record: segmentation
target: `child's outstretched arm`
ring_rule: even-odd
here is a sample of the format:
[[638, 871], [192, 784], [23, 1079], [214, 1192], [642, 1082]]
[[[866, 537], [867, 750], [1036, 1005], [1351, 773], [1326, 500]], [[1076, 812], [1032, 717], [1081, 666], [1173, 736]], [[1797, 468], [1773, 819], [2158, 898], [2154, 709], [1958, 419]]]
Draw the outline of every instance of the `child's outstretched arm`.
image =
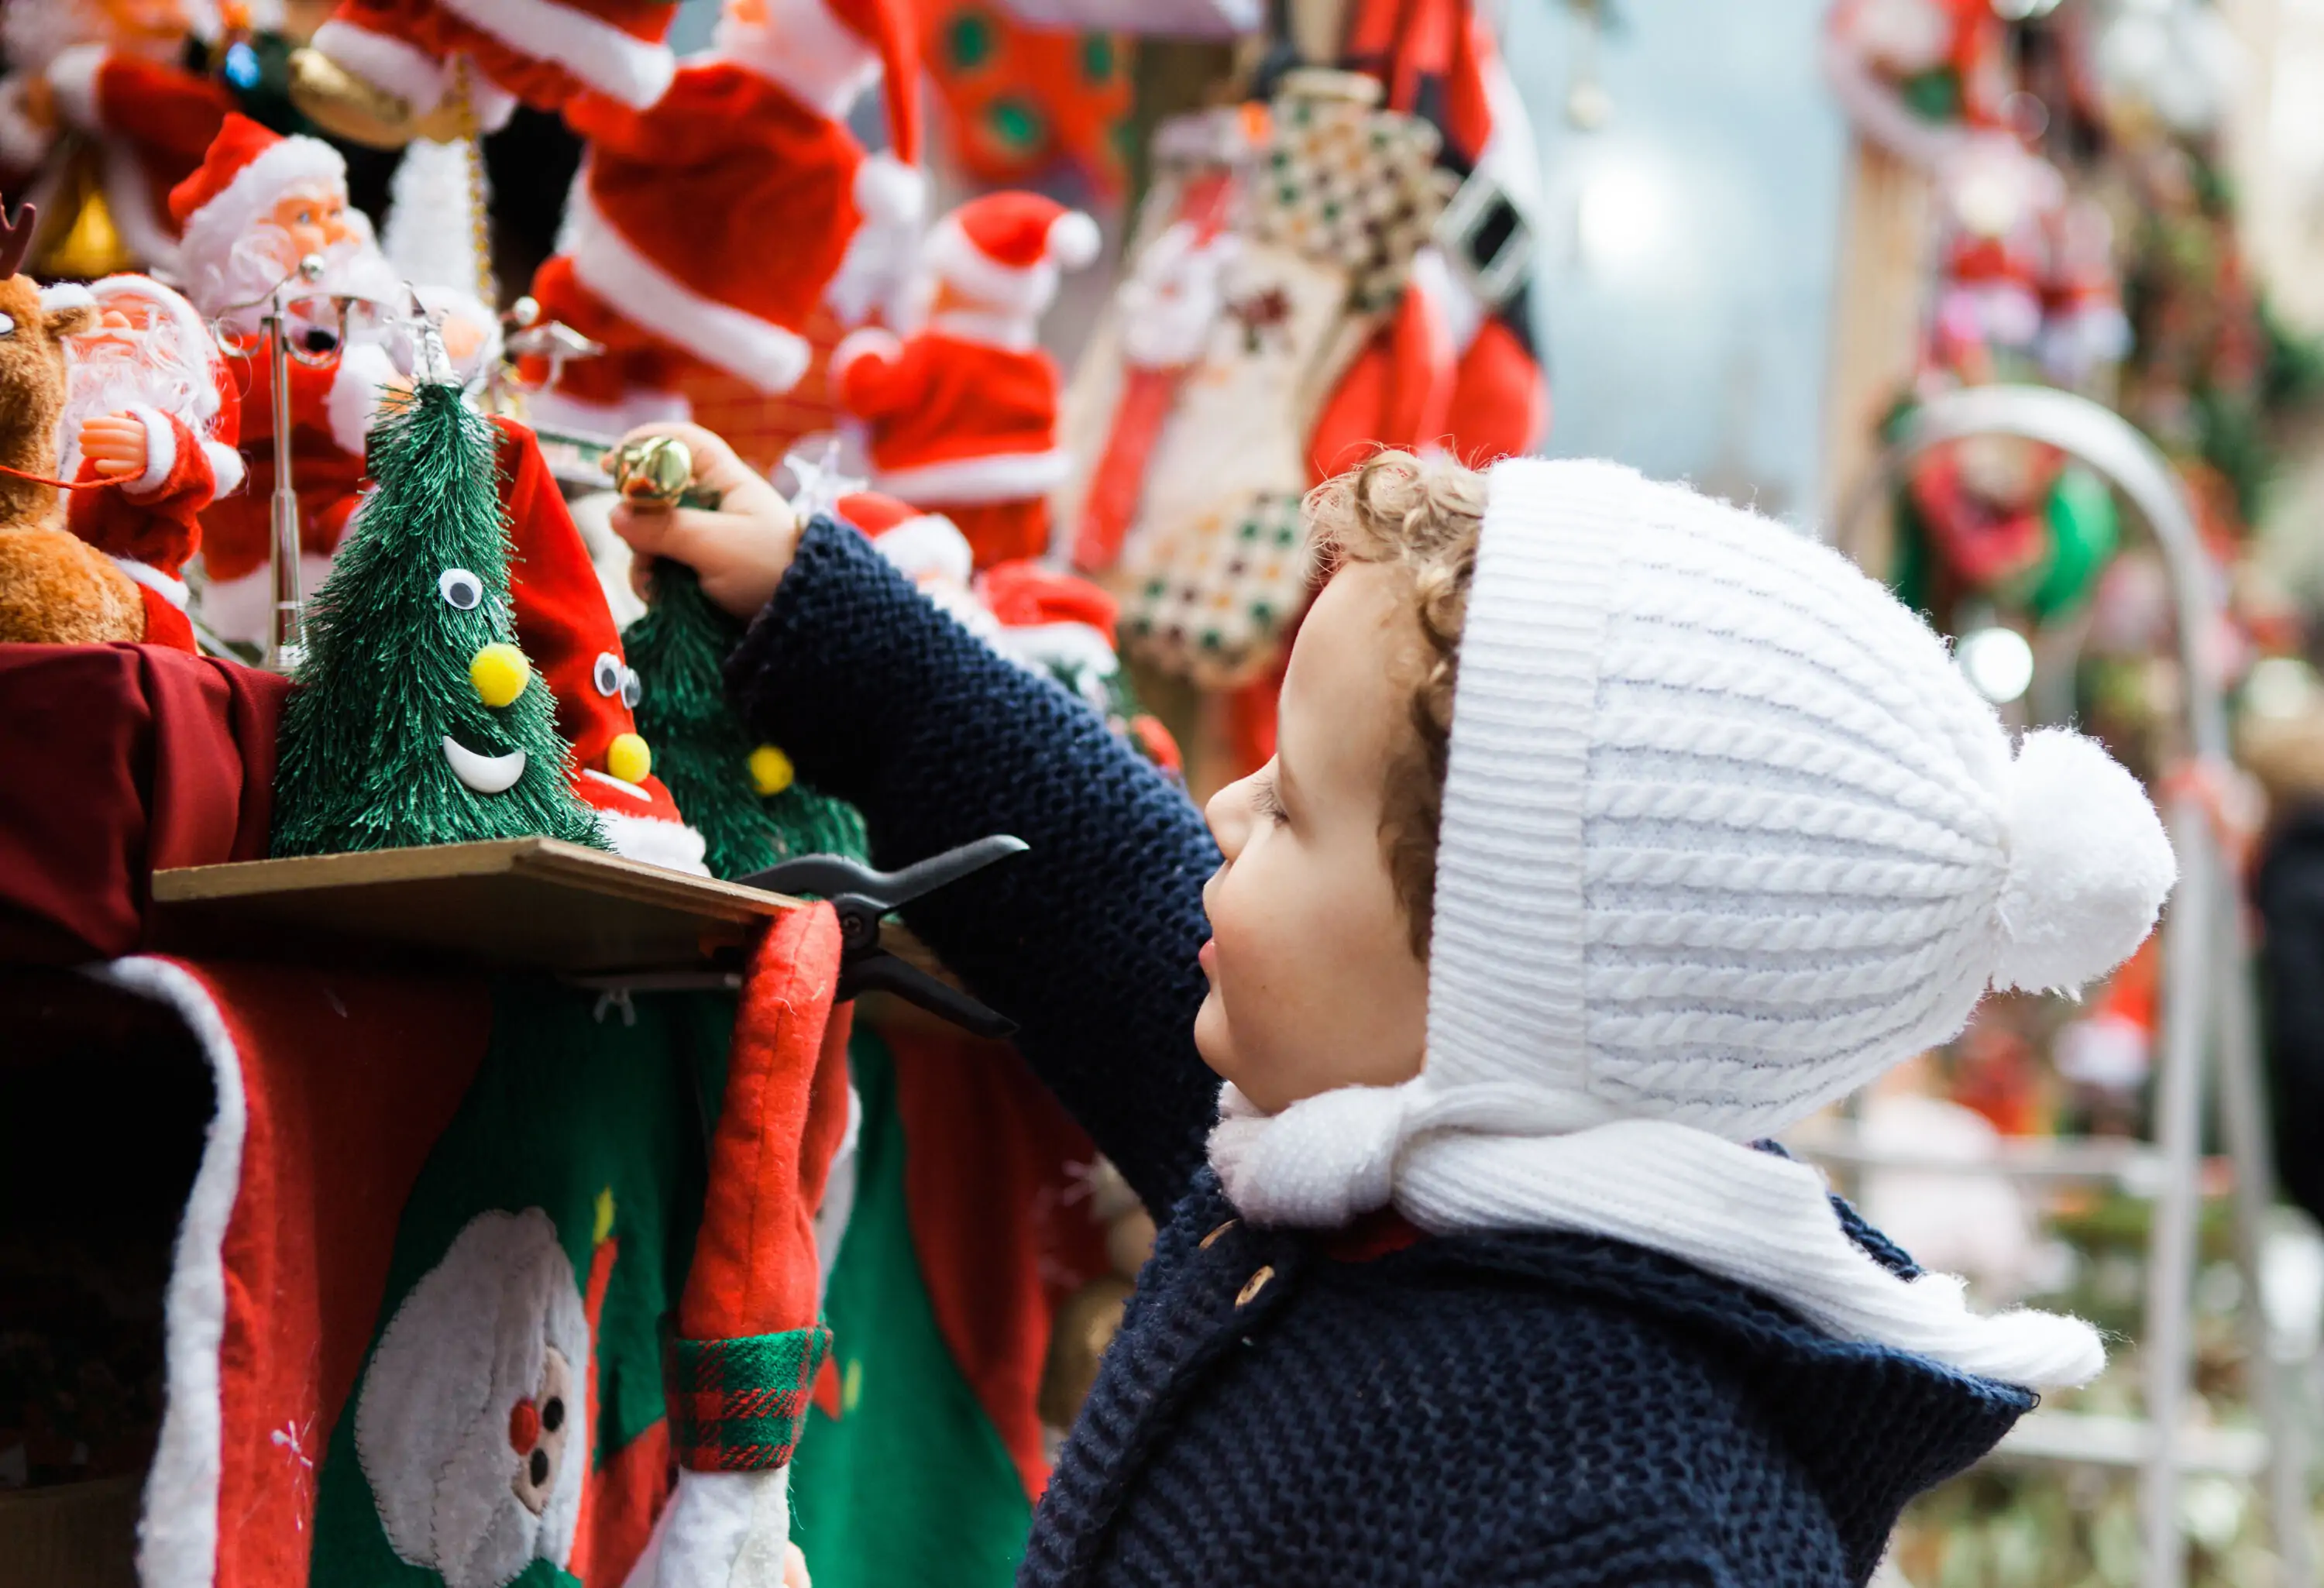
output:
[[908, 923], [982, 1000], [1019, 1022], [1022, 1051], [1159, 1217], [1201, 1164], [1219, 1083], [1195, 1053], [1191, 1029], [1206, 985], [1196, 956], [1208, 933], [1200, 892], [1220, 855], [1193, 804], [1073, 695], [1001, 658], [918, 593], [858, 533], [826, 519], [801, 526], [780, 497], [705, 430], [660, 426], [683, 435], [696, 452], [697, 483], [723, 493], [721, 512], [617, 510], [613, 526], [639, 551], [692, 563], [712, 600], [754, 621], [728, 665], [729, 693], [755, 731], [782, 749], [808, 784], [856, 804], [867, 818], [876, 863], [890, 870], [994, 832], [1022, 837], [1029, 849], [904, 909]]

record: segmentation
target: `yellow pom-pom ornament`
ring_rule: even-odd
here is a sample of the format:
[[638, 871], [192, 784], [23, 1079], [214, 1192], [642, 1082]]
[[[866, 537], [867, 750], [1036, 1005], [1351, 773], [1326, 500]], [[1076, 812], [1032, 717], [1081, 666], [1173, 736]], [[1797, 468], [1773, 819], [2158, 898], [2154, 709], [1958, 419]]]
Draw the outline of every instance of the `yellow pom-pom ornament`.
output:
[[606, 769], [612, 776], [630, 783], [639, 783], [650, 774], [652, 760], [649, 746], [642, 737], [633, 733], [625, 733], [615, 736], [607, 748]]
[[781, 793], [793, 783], [795, 772], [790, 760], [781, 750], [771, 744], [761, 744], [750, 753], [747, 765], [754, 789], [763, 799]]
[[484, 645], [472, 659], [469, 670], [471, 681], [484, 703], [493, 708], [504, 707], [517, 699], [528, 686], [532, 674], [529, 660], [517, 647], [502, 642]]

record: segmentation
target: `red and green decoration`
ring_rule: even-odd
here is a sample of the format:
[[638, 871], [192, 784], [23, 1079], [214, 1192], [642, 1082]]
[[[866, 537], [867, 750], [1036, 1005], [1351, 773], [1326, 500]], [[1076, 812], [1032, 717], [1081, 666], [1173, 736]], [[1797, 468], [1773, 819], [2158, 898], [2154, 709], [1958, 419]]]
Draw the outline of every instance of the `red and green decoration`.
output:
[[1074, 169], [1101, 195], [1117, 194], [1125, 185], [1130, 136], [1131, 84], [1129, 39], [1113, 33], [1029, 28], [983, 0], [933, 0], [927, 11], [925, 52], [950, 130], [949, 141], [970, 176], [984, 186], [1015, 187], [1032, 183], [1063, 167]]
[[551, 694], [516, 647], [509, 570], [510, 539], [497, 481], [496, 433], [451, 384], [426, 383], [385, 415], [368, 438], [368, 463], [375, 486], [308, 612], [307, 649], [281, 725], [272, 854], [286, 856], [542, 836], [604, 848], [595, 817], [572, 795]]

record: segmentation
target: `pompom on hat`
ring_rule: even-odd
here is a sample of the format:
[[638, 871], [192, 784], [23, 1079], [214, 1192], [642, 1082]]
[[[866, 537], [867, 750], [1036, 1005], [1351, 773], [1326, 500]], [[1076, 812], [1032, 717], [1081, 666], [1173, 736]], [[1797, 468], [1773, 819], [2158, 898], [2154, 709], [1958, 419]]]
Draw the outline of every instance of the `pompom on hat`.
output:
[[2160, 821], [2136, 782], [2093, 742], [2066, 731], [2034, 732], [2016, 746], [1926, 624], [1835, 551], [1754, 515], [1607, 463], [1512, 459], [1493, 468], [1460, 650], [1437, 860], [1425, 1067], [1405, 1085], [1327, 1092], [1267, 1117], [1228, 1086], [1211, 1156], [1230, 1195], [1254, 1222], [1326, 1226], [1390, 1202], [1423, 1228], [1575, 1228], [1648, 1245], [1775, 1295], [1835, 1334], [1919, 1352], [1971, 1371], [2036, 1385], [2083, 1382], [2104, 1362], [2096, 1334], [2077, 1321], [2027, 1311], [1979, 1318], [1939, 1276], [1902, 1282], [1846, 1239], [1812, 1168], [1748, 1147], [1960, 1030], [1987, 987], [2075, 990], [2126, 958], [2151, 929], [2177, 870]]

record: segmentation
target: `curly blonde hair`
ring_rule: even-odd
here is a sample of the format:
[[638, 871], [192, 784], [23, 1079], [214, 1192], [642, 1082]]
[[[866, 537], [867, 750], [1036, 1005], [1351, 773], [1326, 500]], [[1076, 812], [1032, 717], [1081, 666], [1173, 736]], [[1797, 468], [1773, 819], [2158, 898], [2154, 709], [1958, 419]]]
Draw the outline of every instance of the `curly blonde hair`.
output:
[[1390, 761], [1384, 797], [1380, 839], [1392, 882], [1407, 920], [1414, 953], [1425, 960], [1430, 942], [1439, 832], [1461, 638], [1486, 499], [1486, 477], [1448, 457], [1384, 449], [1357, 467], [1316, 485], [1305, 500], [1309, 554], [1319, 577], [1349, 561], [1389, 566], [1408, 575], [1412, 610], [1427, 647], [1428, 661], [1414, 685], [1408, 710], [1414, 735]]

